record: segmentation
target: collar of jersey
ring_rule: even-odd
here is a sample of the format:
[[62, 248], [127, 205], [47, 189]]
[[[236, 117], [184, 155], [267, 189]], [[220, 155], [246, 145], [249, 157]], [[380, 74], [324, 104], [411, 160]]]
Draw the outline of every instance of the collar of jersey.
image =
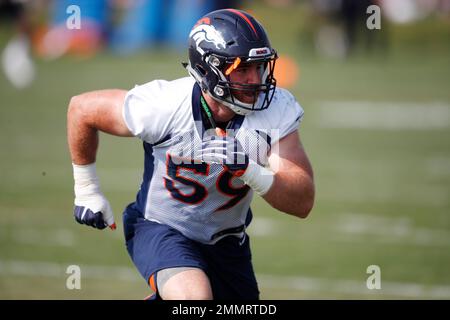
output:
[[[198, 126], [196, 126], [200, 137], [203, 137], [205, 130], [205, 125], [203, 124], [201, 112], [202, 107], [200, 99], [201, 95], [201, 88], [196, 82], [193, 87], [192, 98], [192, 111], [194, 119], [196, 124], [201, 123], [201, 128]], [[245, 117], [241, 115], [236, 114], [227, 126], [227, 129], [232, 129], [238, 131], [241, 126]]]

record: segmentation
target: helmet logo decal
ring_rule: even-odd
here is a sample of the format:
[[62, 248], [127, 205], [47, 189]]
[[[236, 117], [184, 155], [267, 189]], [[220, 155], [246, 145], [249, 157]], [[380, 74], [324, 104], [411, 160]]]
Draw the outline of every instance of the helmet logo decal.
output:
[[217, 49], [223, 48], [224, 50], [226, 47], [226, 43], [222, 36], [212, 25], [204, 24], [200, 24], [192, 29], [188, 37], [192, 37], [196, 44], [198, 50], [204, 51], [198, 45], [204, 41], [212, 43], [216, 46]]

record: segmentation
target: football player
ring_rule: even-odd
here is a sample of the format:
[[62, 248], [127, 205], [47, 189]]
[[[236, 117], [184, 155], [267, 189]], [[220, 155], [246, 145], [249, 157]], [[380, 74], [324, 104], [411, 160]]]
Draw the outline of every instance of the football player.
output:
[[299, 137], [298, 128], [303, 116], [303, 110], [290, 92], [275, 86], [274, 71], [277, 55], [260, 23], [246, 12], [232, 9], [225, 9], [209, 13], [200, 19], [189, 34], [189, 60], [184, 65], [190, 76], [172, 81], [155, 80], [127, 91], [121, 90], [106, 90], [89, 92], [71, 98], [68, 111], [68, 141], [72, 159], [75, 184], [75, 219], [80, 223], [100, 229], [115, 228], [114, 217], [109, 203], [100, 190], [95, 164], [99, 130], [117, 136], [140, 138], [143, 142], [145, 158], [143, 180], [135, 202], [128, 205], [123, 214], [124, 231], [128, 253], [141, 274], [155, 292], [154, 298], [172, 299], [259, 299], [259, 292], [252, 265], [249, 238], [246, 232], [252, 218], [250, 203], [255, 192], [277, 210], [305, 219], [313, 207], [314, 197], [313, 171]]

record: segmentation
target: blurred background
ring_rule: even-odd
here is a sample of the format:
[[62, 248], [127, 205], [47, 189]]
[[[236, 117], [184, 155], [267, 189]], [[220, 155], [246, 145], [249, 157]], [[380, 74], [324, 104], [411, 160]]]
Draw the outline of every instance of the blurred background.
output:
[[[85, 91], [108, 88], [128, 89], [154, 79], [174, 79], [188, 75], [180, 63], [187, 60], [186, 46], [189, 30], [199, 17], [215, 8], [232, 7], [248, 10], [263, 24], [280, 56], [275, 70], [279, 85], [291, 89], [306, 112], [299, 134], [314, 166], [317, 192], [315, 208], [305, 221], [277, 212], [258, 197], [253, 202], [254, 220], [248, 231], [252, 239], [253, 259], [263, 299], [450, 299], [450, 0], [312, 1], [278, 0], [262, 1], [140, 0], [0, 1], [0, 147], [0, 299], [142, 299], [151, 292], [127, 256], [122, 233], [121, 212], [134, 199], [140, 183], [143, 166], [142, 144], [138, 139], [117, 138], [102, 134], [97, 163], [103, 191], [111, 202], [119, 229], [99, 231], [78, 225], [72, 216], [73, 200], [72, 168], [66, 140], [66, 111], [70, 97]], [[69, 290], [66, 286], [68, 265], [78, 265], [81, 269], [81, 290]], [[366, 285], [370, 265], [380, 266], [381, 289], [369, 290]], [[377, 22], [367, 8], [374, 4], [380, 8], [381, 20]]]

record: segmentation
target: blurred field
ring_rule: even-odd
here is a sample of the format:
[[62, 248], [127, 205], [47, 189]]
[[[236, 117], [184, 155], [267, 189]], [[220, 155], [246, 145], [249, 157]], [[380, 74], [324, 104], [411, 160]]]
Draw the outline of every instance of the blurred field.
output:
[[[448, 27], [430, 23], [423, 27], [428, 45], [417, 46], [415, 50], [395, 44], [388, 58], [359, 55], [347, 61], [324, 60], [302, 50], [294, 12], [270, 12], [263, 8], [255, 8], [255, 12], [267, 27], [274, 46], [294, 58], [300, 65], [300, 81], [292, 90], [306, 111], [300, 133], [315, 170], [317, 196], [315, 208], [308, 219], [300, 220], [277, 212], [256, 198], [253, 205], [255, 220], [249, 230], [252, 240], [254, 265], [260, 281], [261, 296], [265, 299], [335, 298], [339, 299], [450, 298], [450, 52], [435, 31], [448, 32]], [[122, 236], [121, 211], [134, 198], [140, 184], [143, 160], [140, 140], [102, 136], [97, 162], [103, 190], [112, 204], [119, 227], [117, 231], [99, 231], [78, 225], [72, 217], [73, 181], [66, 139], [66, 107], [71, 96], [84, 91], [111, 87], [126, 88], [158, 78], [173, 79], [186, 75], [180, 64], [185, 55], [163, 51], [122, 58], [103, 53], [90, 60], [66, 58], [51, 62], [37, 61], [38, 78], [30, 88], [18, 92], [0, 75], [0, 147], [0, 299], [141, 299], [150, 292], [128, 257]], [[71, 264], [80, 265], [82, 273], [82, 290], [67, 290], [65, 269]], [[381, 267], [382, 290], [368, 290], [366, 269], [370, 264]], [[392, 29], [393, 36], [408, 32]], [[361, 105], [362, 116], [356, 106]]]

